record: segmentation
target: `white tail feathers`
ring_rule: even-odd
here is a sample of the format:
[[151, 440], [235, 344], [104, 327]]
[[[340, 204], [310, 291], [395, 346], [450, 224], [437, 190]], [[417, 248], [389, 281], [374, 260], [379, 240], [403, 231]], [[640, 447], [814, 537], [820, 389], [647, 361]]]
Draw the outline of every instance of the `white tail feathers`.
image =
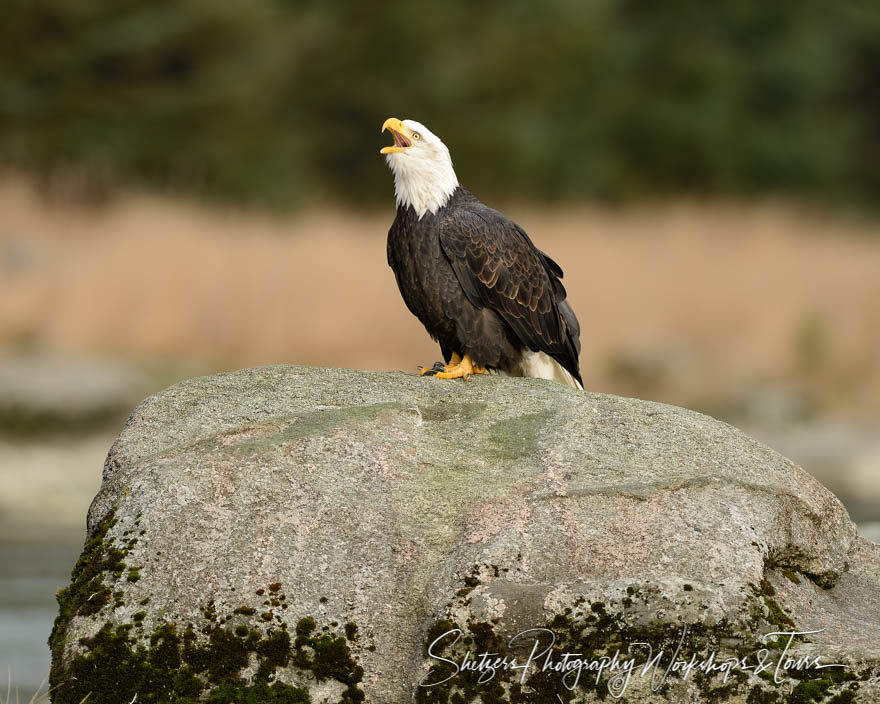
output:
[[522, 376], [552, 380], [563, 385], [582, 390], [583, 386], [563, 367], [555, 360], [545, 353], [528, 350], [524, 350], [520, 362], [520, 368]]

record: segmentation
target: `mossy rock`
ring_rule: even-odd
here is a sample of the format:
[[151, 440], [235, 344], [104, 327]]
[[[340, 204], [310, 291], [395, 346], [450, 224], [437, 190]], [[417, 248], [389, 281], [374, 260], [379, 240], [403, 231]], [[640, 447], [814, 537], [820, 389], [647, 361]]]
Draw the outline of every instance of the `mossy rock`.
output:
[[[59, 616], [50, 639], [55, 702], [161, 702], [584, 702], [601, 701], [654, 702], [868, 702], [880, 700], [880, 548], [860, 538], [839, 501], [796, 465], [723, 423], [685, 409], [573, 390], [539, 380], [487, 377], [464, 382], [334, 369], [272, 367], [193, 379], [140, 403], [107, 458], [102, 487], [89, 512], [89, 538], [68, 587], [59, 593]], [[552, 663], [573, 652], [592, 663], [650, 646], [666, 665], [675, 651], [687, 659], [750, 663], [758, 651], [802, 665], [773, 670], [672, 669], [665, 678], [631, 675], [624, 690], [615, 690], [614, 671], [584, 670], [574, 687], [562, 669], [497, 667], [494, 674], [459, 666], [489, 653], [520, 659], [535, 634], [553, 638]], [[791, 638], [767, 633], [819, 631]]]

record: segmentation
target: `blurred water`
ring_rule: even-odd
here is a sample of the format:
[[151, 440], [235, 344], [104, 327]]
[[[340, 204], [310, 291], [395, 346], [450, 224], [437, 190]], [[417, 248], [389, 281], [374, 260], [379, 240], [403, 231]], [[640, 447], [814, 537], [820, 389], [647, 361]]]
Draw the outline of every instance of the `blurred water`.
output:
[[[48, 674], [50, 659], [47, 641], [57, 610], [55, 592], [69, 583], [71, 570], [82, 548], [82, 542], [66, 544], [16, 543], [0, 543], [0, 563], [4, 568], [0, 573], [0, 677], [11, 680], [12, 702], [17, 688], [20, 701], [27, 702], [44, 681]], [[7, 685], [0, 679], [0, 696], [5, 697]]]

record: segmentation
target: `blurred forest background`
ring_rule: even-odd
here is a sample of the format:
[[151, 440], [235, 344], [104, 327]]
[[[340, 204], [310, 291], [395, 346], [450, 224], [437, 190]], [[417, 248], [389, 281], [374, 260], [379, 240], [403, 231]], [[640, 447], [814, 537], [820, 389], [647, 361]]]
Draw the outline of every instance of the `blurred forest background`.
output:
[[309, 204], [317, 196], [363, 206], [387, 196], [387, 181], [376, 177], [376, 155], [368, 148], [384, 115], [418, 116], [454, 147], [455, 162], [475, 191], [495, 198], [608, 199], [687, 193], [738, 195], [781, 193], [829, 201], [872, 202], [880, 188], [880, 7], [866, 2], [723, 0], [709, 4], [686, 0], [660, 4], [634, 0], [438, 3], [422, 8], [413, 3], [270, 0], [131, 0], [85, 3], [74, 0], [7, 0], [0, 41], [0, 158], [47, 180], [72, 171], [100, 192], [123, 183], [229, 201], [288, 209]]
[[84, 537], [85, 511], [100, 482], [102, 460], [131, 407], [144, 396], [189, 375], [261, 364], [288, 363], [412, 371], [440, 353], [402, 303], [385, 258], [385, 236], [393, 215], [393, 179], [377, 150], [389, 140], [378, 129], [388, 116], [422, 120], [449, 145], [461, 183], [518, 221], [565, 269], [567, 290], [583, 326], [582, 374], [589, 389], [686, 405], [732, 422], [802, 464], [841, 497], [865, 535], [880, 539], [880, 7], [867, 2], [720, 0], [653, 3], [624, 0], [420, 4], [285, 0], [7, 0], [0, 29], [0, 537], [0, 661], [26, 701], [48, 670], [46, 640], [55, 612], [53, 592], [65, 584]]

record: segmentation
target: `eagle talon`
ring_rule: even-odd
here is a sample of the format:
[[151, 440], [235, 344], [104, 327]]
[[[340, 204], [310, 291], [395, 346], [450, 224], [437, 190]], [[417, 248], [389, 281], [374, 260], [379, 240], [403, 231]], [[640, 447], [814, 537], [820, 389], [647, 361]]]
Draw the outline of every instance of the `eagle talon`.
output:
[[432, 367], [417, 367], [420, 371], [420, 375], [424, 376], [425, 375], [431, 376], [435, 375], [440, 372], [446, 371], [447, 367], [442, 362], [436, 361]]
[[[484, 367], [474, 364], [469, 355], [465, 355], [458, 363], [447, 365], [444, 370], [433, 374], [437, 378], [453, 379], [460, 378], [466, 381], [474, 374], [483, 374], [488, 373]], [[455, 355], [452, 361], [455, 362]]]

